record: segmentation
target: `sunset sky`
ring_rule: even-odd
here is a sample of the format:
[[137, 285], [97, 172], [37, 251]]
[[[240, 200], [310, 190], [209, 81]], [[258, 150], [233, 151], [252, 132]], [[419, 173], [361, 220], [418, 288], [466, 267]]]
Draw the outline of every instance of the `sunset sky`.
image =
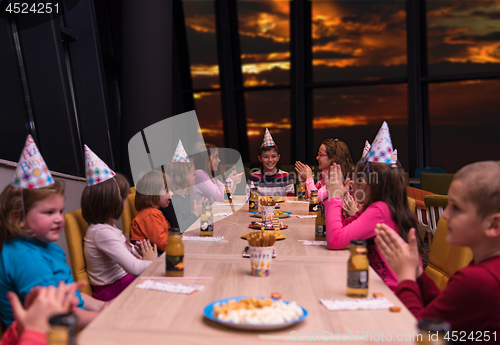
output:
[[[324, 1], [312, 1], [313, 80], [317, 82], [351, 80], [376, 80], [382, 78], [406, 77], [406, 1]], [[427, 1], [427, 27], [429, 76], [500, 71], [500, 0], [488, 1]], [[495, 79], [460, 82], [434, 83], [429, 85], [429, 109], [431, 125], [431, 165], [443, 165], [449, 171], [454, 171], [467, 161], [452, 160], [447, 150], [470, 137], [481, 141], [468, 145], [471, 153], [482, 152], [483, 157], [500, 159], [500, 144], [496, 134], [500, 128], [500, 101], [498, 95], [500, 81]], [[403, 165], [408, 167], [407, 115], [407, 84], [314, 89], [314, 116], [315, 146], [328, 137], [337, 137], [348, 144], [356, 161], [359, 157], [365, 139], [372, 140], [383, 120], [387, 120], [390, 126], [395, 148], [398, 148]], [[268, 85], [287, 85], [290, 80], [290, 40], [289, 1], [237, 1], [243, 78], [245, 86]], [[195, 89], [220, 87], [217, 60], [214, 7], [213, 1], [197, 1], [185, 0], [184, 7], [193, 85]], [[269, 127], [282, 152], [282, 163], [290, 165], [290, 90], [247, 92], [245, 96], [250, 155], [255, 158], [265, 127]], [[195, 94], [196, 110], [206, 139], [223, 146], [220, 91]]]

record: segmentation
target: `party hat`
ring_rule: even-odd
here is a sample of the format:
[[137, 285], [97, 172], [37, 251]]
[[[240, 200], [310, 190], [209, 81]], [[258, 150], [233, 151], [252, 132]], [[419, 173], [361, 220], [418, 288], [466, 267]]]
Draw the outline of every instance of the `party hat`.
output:
[[370, 144], [366, 139], [365, 141], [365, 145], [363, 151], [361, 159], [365, 158], [370, 149], [371, 145]]
[[264, 138], [261, 146], [276, 146], [276, 145], [268, 129], [267, 127], [264, 136]]
[[178, 144], [175, 151], [174, 155], [172, 159], [172, 162], [177, 162], [190, 163], [189, 157], [188, 157], [186, 152], [182, 144], [181, 140], [179, 140]]
[[116, 175], [114, 171], [109, 168], [107, 164], [102, 161], [87, 145], [84, 145], [85, 155], [85, 173], [87, 181], [87, 186], [95, 185], [108, 180], [112, 178]]
[[31, 135], [28, 135], [22, 152], [11, 183], [13, 187], [24, 189], [35, 189], [48, 186], [54, 183], [53, 179], [50, 172]]
[[398, 156], [397, 149], [394, 149], [393, 155], [393, 159], [396, 161], [398, 160]]
[[367, 154], [361, 161], [363, 162], [392, 163], [396, 163], [396, 159], [394, 159], [392, 143], [388, 126], [388, 124], [384, 121], [375, 138], [371, 145], [371, 147]]

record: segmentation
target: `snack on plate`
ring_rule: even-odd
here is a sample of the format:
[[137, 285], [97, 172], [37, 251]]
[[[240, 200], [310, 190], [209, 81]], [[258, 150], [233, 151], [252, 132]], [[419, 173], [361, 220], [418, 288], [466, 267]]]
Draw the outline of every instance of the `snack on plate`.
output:
[[250, 246], [259, 247], [263, 247], [272, 246], [274, 243], [276, 239], [275, 233], [270, 231], [254, 231], [249, 234], [246, 237]]
[[303, 316], [303, 310], [294, 301], [287, 304], [282, 301], [273, 301], [270, 299], [263, 299], [249, 297], [236, 302], [236, 300], [231, 300], [227, 303], [224, 303], [220, 306], [214, 306], [214, 316], [222, 321], [241, 324], [268, 325], [277, 324], [295, 321]]
[[274, 214], [277, 215], [285, 215], [289, 213], [283, 211], [275, 210]]
[[276, 205], [276, 201], [271, 197], [262, 197], [261, 196], [260, 201], [261, 206], [274, 206]]
[[384, 294], [382, 293], [373, 293], [373, 297], [375, 298], [384, 297]]
[[274, 299], [281, 299], [281, 297], [282, 297], [280, 293], [276, 292], [272, 292], [274, 293], [271, 293], [271, 297]]

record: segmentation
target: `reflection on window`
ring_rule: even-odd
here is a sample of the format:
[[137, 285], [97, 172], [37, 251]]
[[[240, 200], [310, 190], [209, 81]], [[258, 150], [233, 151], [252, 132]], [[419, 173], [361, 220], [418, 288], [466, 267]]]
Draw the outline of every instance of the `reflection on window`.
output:
[[290, 101], [289, 90], [274, 90], [272, 91], [257, 91], [247, 92], [245, 95], [247, 126], [250, 155], [251, 162], [257, 162], [258, 148], [261, 146], [266, 126], [268, 127], [274, 140], [279, 148], [281, 157], [280, 164], [291, 164], [290, 149], [290, 131], [291, 127], [290, 118]]
[[317, 150], [324, 139], [329, 138], [337, 138], [343, 141], [348, 145], [355, 163], [361, 158], [365, 140], [372, 142], [384, 120], [388, 122], [394, 148], [398, 150], [398, 158], [407, 170], [409, 166], [408, 151], [408, 121], [407, 88], [406, 84], [392, 85], [362, 86], [357, 87], [318, 89], [314, 90], [314, 116], [313, 120], [314, 140], [314, 149]]
[[184, 12], [191, 70], [193, 89], [220, 88], [219, 77], [219, 71], [217, 58], [216, 29], [214, 7], [214, 0], [194, 1], [183, 1], [183, 8]]
[[429, 75], [437, 75], [490, 72], [500, 70], [500, 0], [491, 1], [448, 1], [426, 1], [427, 15]]
[[500, 80], [477, 80], [473, 81], [433, 84], [429, 84], [429, 113], [431, 129], [430, 133], [431, 161], [431, 166], [441, 166], [449, 172], [454, 172], [465, 164], [483, 160], [500, 160], [500, 143], [498, 136], [500, 125], [500, 118], [497, 113], [500, 108], [500, 100], [492, 90], [500, 90]]
[[219, 91], [213, 92], [204, 92], [192, 93], [195, 100], [195, 109], [204, 140], [215, 144], [219, 147], [224, 147], [224, 136], [222, 115], [221, 108], [221, 100]]
[[238, 1], [238, 24], [239, 28], [243, 78], [244, 86], [252, 86], [285, 84], [289, 82], [290, 59], [289, 43], [290, 39], [289, 18], [289, 1]]
[[407, 54], [406, 41], [406, 10], [405, 1], [312, 1], [313, 81], [358, 80], [371, 80], [383, 78], [406, 77]]

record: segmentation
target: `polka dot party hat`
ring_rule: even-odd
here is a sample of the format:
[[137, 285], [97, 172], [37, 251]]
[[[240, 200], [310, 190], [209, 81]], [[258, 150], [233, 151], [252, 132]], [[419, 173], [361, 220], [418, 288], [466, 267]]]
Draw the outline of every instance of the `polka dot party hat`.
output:
[[397, 161], [394, 155], [392, 143], [388, 125], [387, 122], [384, 121], [375, 138], [371, 145], [371, 147], [366, 156], [362, 158], [361, 162], [369, 162], [384, 163], [393, 164], [397, 162]]
[[35, 189], [48, 186], [54, 183], [53, 179], [50, 172], [31, 135], [28, 135], [22, 152], [11, 183], [13, 187], [24, 189]]
[[85, 157], [85, 174], [87, 182], [87, 186], [92, 186], [108, 180], [112, 178], [116, 175], [114, 171], [109, 168], [87, 145], [84, 145]]
[[175, 151], [174, 155], [172, 159], [172, 162], [177, 162], [190, 163], [190, 161], [188, 156], [182, 144], [181, 140], [179, 140], [178, 144]]
[[264, 136], [263, 141], [261, 146], [274, 146], [276, 145], [268, 129], [267, 127]]

